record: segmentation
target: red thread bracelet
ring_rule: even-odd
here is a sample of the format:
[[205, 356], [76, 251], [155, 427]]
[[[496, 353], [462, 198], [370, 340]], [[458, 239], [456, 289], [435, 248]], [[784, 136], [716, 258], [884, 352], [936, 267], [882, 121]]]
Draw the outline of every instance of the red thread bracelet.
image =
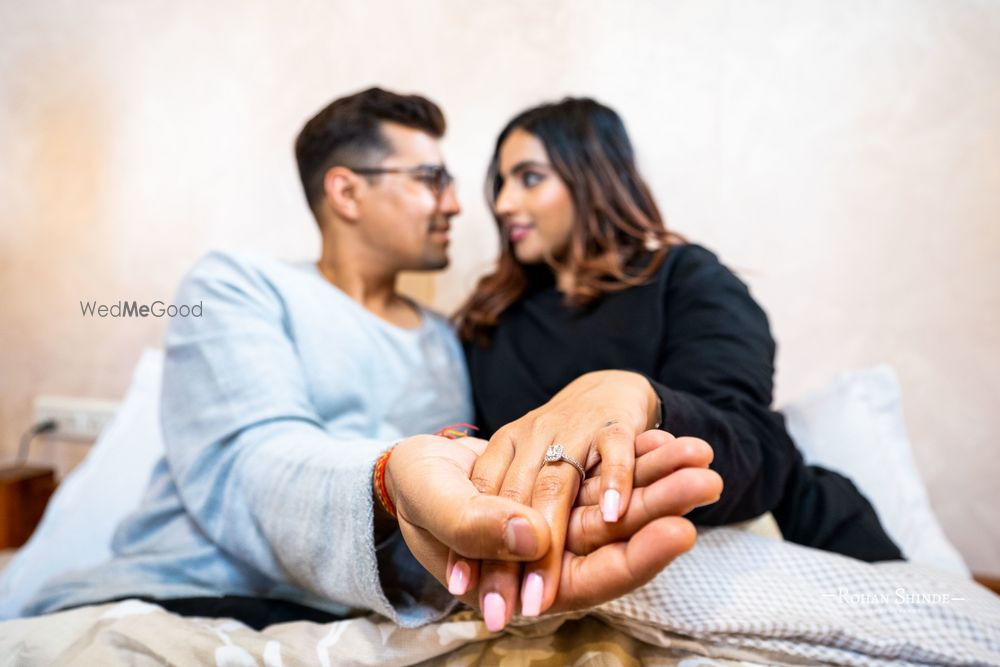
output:
[[[389, 496], [385, 481], [385, 471], [394, 446], [383, 453], [376, 461], [373, 474], [375, 494], [383, 508], [392, 518], [397, 518], [397, 512], [392, 501]], [[461, 423], [447, 426], [439, 430], [435, 435], [451, 439], [467, 437], [468, 433], [458, 429], [470, 429], [474, 431], [479, 430], [475, 425]]]
[[374, 484], [376, 495], [383, 508], [392, 518], [397, 518], [397, 512], [389, 496], [385, 482], [385, 469], [394, 447], [384, 452], [377, 460], [374, 469]]
[[472, 431], [476, 431], [480, 430], [475, 426], [470, 424], [461, 423], [445, 426], [434, 434], [437, 436], [444, 437], [450, 439], [455, 439], [464, 437], [468, 437], [468, 433], [460, 429], [471, 429]]

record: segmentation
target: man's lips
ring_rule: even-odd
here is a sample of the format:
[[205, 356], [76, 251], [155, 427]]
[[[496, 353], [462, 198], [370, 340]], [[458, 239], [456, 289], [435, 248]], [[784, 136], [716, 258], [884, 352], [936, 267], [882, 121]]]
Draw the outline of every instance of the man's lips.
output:
[[449, 237], [450, 227], [441, 227], [437, 228], [430, 228], [430, 235], [437, 240], [445, 242], [449, 242]]

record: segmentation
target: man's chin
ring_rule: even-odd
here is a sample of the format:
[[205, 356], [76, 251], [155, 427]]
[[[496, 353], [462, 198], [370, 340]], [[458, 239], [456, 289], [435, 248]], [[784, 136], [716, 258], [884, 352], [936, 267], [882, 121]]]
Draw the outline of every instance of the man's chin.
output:
[[438, 261], [430, 263], [425, 270], [431, 271], [435, 271], [442, 270], [448, 267], [450, 263], [448, 256]]
[[406, 269], [405, 270], [417, 272], [426, 272], [443, 270], [449, 266], [450, 260], [447, 256], [443, 257], [425, 258], [420, 265], [412, 268]]

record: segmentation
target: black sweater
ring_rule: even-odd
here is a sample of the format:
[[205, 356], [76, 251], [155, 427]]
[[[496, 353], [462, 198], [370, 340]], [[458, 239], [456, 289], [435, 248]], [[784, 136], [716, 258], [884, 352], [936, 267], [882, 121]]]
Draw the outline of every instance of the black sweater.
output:
[[545, 267], [530, 270], [531, 286], [522, 299], [503, 314], [489, 346], [466, 344], [478, 422], [483, 438], [547, 401], [567, 384], [585, 372], [606, 369], [634, 370], [648, 377], [663, 403], [662, 428], [677, 436], [694, 435], [709, 442], [716, 453], [711, 467], [721, 475], [725, 484], [721, 500], [687, 515], [694, 522], [707, 525], [733, 523], [772, 511], [786, 539], [870, 560], [900, 559], [901, 555], [883, 531], [870, 505], [847, 478], [819, 468], [806, 466], [786, 430], [783, 417], [771, 409], [775, 348], [766, 316], [744, 285], [705, 248], [691, 244], [672, 247], [660, 268], [646, 284], [606, 295], [587, 307], [568, 306], [554, 284], [551, 272]]

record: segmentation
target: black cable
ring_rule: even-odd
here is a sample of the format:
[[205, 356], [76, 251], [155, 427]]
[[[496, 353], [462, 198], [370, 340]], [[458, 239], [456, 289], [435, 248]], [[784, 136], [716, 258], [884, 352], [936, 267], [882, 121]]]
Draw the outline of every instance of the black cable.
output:
[[31, 441], [38, 435], [53, 431], [58, 425], [55, 419], [50, 419], [37, 423], [21, 436], [17, 458], [15, 461], [15, 467], [20, 467], [24, 466], [27, 460], [28, 451]]

